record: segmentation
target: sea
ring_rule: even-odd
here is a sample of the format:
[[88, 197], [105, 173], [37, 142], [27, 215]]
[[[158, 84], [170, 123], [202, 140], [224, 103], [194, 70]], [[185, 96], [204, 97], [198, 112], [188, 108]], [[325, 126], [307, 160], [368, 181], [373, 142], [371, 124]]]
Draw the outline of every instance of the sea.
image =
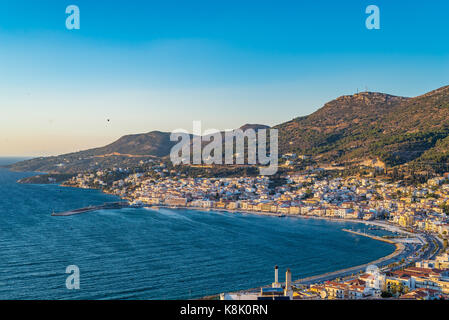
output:
[[[343, 228], [364, 229], [363, 224], [300, 218], [263, 216], [251, 214], [177, 209], [127, 209], [99, 211], [64, 217], [51, 216], [52, 212], [67, 210], [119, 200], [117, 197], [95, 190], [61, 187], [55, 184], [47, 185], [17, 184], [17, 180], [36, 173], [13, 172], [0, 167], [0, 299], [189, 299], [270, 284], [274, 279], [273, 266], [279, 265], [281, 282], [288, 267], [291, 271], [293, 280], [371, 262], [394, 251], [394, 245], [345, 232]], [[76, 266], [79, 271], [79, 289], [68, 289], [66, 283], [73, 273], [67, 266]], [[20, 159], [0, 158], [0, 166]]]

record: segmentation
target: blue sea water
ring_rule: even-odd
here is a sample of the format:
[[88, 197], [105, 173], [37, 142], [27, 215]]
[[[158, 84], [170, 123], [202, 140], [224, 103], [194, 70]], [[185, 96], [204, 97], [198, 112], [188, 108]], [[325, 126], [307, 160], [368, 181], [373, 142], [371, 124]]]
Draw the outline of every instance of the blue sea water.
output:
[[[194, 298], [229, 291], [256, 287], [273, 282], [273, 266], [279, 265], [282, 279], [286, 268], [291, 268], [294, 279], [301, 278], [369, 262], [394, 251], [394, 246], [348, 233], [340, 229], [359, 226], [354, 223], [295, 218], [281, 218], [243, 214], [162, 209], [158, 210], [132, 209], [93, 212], [67, 217], [52, 217], [51, 212], [71, 209], [117, 200], [115, 196], [104, 195], [100, 191], [60, 187], [56, 185], [23, 185], [15, 183], [19, 179], [33, 174], [12, 172], [0, 167], [0, 299], [173, 299]], [[65, 271], [68, 265], [77, 265], [80, 270], [80, 290], [68, 290], [65, 285], [67, 275]]]

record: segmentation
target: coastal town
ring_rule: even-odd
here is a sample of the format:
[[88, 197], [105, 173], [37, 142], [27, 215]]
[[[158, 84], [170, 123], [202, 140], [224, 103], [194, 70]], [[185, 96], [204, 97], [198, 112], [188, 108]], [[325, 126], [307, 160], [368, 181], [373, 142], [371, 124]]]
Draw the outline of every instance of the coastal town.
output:
[[396, 252], [373, 263], [310, 278], [291, 281], [291, 271], [287, 272], [287, 280], [285, 284], [278, 282], [277, 269], [275, 282], [272, 286], [220, 295], [222, 299], [404, 299], [449, 299], [449, 258], [447, 248], [449, 228], [449, 173], [431, 177], [423, 183], [411, 185], [372, 176], [325, 177], [321, 168], [300, 173], [286, 174], [275, 179], [265, 176], [246, 176], [217, 178], [209, 177], [189, 177], [161, 162], [152, 161], [144, 172], [133, 172], [129, 169], [115, 168], [79, 174], [66, 181], [63, 185], [84, 188], [97, 188], [126, 200], [130, 206], [162, 207], [251, 213], [285, 217], [316, 218], [359, 222], [369, 226], [390, 231], [390, 235], [379, 236], [352, 230], [346, 231], [396, 245]]

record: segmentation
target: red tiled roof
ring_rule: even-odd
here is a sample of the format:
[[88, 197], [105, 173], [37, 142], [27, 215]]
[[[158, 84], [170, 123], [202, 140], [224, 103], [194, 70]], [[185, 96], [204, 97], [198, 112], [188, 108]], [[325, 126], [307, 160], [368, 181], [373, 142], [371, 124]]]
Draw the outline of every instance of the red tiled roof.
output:
[[355, 285], [364, 285], [366, 282], [360, 279], [352, 279], [354, 280], [345, 281], [346, 284]]

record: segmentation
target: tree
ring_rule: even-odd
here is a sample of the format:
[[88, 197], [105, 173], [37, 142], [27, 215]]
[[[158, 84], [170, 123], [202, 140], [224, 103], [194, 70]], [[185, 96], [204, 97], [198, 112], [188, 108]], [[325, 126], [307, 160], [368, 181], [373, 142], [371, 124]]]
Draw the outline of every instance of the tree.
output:
[[396, 285], [398, 284], [394, 283], [390, 286], [390, 290], [391, 294], [396, 295], [400, 292], [402, 283], [401, 285]]

